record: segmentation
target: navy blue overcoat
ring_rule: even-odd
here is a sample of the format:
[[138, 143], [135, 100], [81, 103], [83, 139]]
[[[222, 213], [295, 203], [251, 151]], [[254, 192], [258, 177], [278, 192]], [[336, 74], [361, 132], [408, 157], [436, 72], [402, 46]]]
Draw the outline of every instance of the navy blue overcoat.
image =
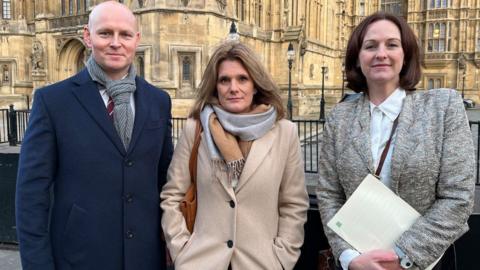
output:
[[136, 77], [135, 108], [135, 122], [129, 150], [125, 150], [112, 122], [107, 115], [107, 111], [96, 84], [85, 69], [71, 78], [36, 91], [29, 124], [21, 147], [16, 195], [16, 222], [23, 269], [44, 270], [48, 269], [67, 270], [73, 269], [132, 270], [160, 270], [164, 254], [161, 242], [159, 192], [166, 179], [166, 173], [173, 151], [171, 136], [171, 102], [168, 94], [154, 87], [141, 78]]

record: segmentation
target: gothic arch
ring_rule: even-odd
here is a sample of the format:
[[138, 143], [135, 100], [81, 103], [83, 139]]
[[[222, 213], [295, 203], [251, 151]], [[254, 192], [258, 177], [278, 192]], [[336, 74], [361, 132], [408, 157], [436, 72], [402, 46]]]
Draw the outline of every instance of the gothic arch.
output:
[[84, 67], [84, 63], [87, 58], [88, 52], [83, 42], [78, 39], [74, 38], [64, 43], [64, 45], [61, 49], [59, 54], [57, 70], [57, 81], [65, 79], [77, 73]]

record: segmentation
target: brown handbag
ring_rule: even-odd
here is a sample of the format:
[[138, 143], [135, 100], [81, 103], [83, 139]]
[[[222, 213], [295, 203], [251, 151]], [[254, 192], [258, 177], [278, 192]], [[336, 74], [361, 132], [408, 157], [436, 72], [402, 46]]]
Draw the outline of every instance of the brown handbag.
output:
[[189, 169], [191, 182], [190, 186], [186, 192], [184, 197], [180, 203], [180, 209], [185, 219], [187, 228], [192, 234], [195, 221], [197, 206], [197, 195], [196, 193], [197, 189], [196, 185], [197, 163], [198, 151], [200, 143], [202, 127], [200, 121], [196, 120], [196, 127], [194, 141], [190, 156], [189, 163]]

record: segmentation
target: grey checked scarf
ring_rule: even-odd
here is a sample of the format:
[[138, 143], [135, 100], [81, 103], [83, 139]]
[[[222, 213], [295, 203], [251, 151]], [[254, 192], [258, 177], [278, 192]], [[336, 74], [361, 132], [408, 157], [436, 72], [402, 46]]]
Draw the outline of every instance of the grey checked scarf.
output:
[[112, 99], [114, 103], [113, 118], [115, 128], [122, 141], [125, 148], [127, 151], [131, 138], [133, 129], [134, 119], [132, 109], [130, 103], [130, 96], [135, 92], [136, 88], [135, 79], [136, 71], [133, 65], [130, 66], [127, 76], [120, 80], [111, 80], [103, 70], [91, 56], [87, 63], [87, 69], [92, 79], [106, 88], [106, 92]]

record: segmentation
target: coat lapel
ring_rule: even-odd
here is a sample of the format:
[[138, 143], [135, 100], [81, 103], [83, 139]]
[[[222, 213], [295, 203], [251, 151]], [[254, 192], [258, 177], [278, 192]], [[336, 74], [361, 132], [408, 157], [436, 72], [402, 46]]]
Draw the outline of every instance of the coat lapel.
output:
[[371, 152], [370, 129], [370, 115], [369, 100], [363, 95], [362, 99], [358, 103], [356, 109], [356, 118], [353, 119], [351, 134], [352, 138], [352, 142], [357, 152], [361, 157], [364, 164], [373, 175], [374, 169], [373, 158]]
[[119, 151], [123, 154], [126, 152], [120, 139], [116, 132], [113, 124], [107, 114], [107, 111], [96, 84], [91, 78], [86, 68], [72, 78], [73, 82], [77, 87], [72, 88], [72, 91], [80, 103], [90, 115]]
[[276, 126], [275, 126], [262, 137], [254, 141], [251, 148], [241, 175], [239, 181], [238, 185], [236, 189], [236, 193], [238, 193], [246, 183], [250, 180], [257, 169], [261, 164], [269, 152], [272, 147], [273, 143], [275, 140], [275, 134]]
[[143, 129], [146, 120], [148, 115], [150, 106], [148, 106], [149, 99], [148, 96], [148, 91], [146, 90], [146, 86], [143, 80], [140, 80], [137, 76], [136, 80], [135, 103], [135, 115], [134, 126], [132, 134], [132, 138], [129, 145], [128, 149], [128, 153], [131, 153], [133, 150]]
[[415, 95], [407, 95], [404, 100], [403, 107], [399, 117], [399, 123], [397, 128], [392, 156], [392, 163], [391, 167], [392, 177], [392, 187], [394, 191], [398, 191], [398, 184], [404, 167], [406, 162], [410, 158], [410, 156], [418, 142], [422, 132], [422, 127], [415, 127], [421, 123], [415, 120], [420, 118], [424, 111], [422, 106], [415, 106]]

